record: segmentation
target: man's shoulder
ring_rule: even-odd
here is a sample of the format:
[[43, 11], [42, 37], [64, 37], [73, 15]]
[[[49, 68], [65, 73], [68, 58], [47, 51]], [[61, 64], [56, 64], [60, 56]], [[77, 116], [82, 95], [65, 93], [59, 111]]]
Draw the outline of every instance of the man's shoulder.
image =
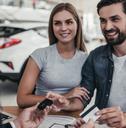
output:
[[100, 46], [91, 51], [91, 53], [96, 55], [96, 54], [100, 55], [104, 55], [108, 54], [108, 51], [110, 51], [110, 46], [108, 45], [103, 45], [101, 46]]

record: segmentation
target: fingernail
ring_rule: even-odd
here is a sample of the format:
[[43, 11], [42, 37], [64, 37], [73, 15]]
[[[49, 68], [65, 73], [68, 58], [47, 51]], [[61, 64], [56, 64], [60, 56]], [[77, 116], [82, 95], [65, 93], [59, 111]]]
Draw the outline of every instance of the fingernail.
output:
[[96, 115], [101, 115], [99, 111], [94, 114]]

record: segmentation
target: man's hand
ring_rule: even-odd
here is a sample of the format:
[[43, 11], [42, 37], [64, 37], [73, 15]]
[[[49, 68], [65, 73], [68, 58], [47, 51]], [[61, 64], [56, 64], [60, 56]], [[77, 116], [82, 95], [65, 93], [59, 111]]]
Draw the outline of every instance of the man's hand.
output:
[[89, 120], [86, 124], [82, 118], [78, 118], [75, 123], [74, 126], [76, 128], [94, 128], [95, 125], [93, 121], [91, 120]]
[[50, 109], [49, 108], [48, 106], [45, 110], [44, 108], [44, 111], [38, 112], [36, 112], [37, 105], [32, 107], [22, 110], [24, 111], [17, 117], [18, 118], [14, 120], [14, 123], [17, 128], [36, 128], [40, 125], [44, 118], [46, 116]]
[[103, 109], [96, 114], [100, 114], [100, 118], [97, 120], [101, 123], [99, 124], [103, 124], [106, 123], [108, 126], [118, 128], [122, 128], [126, 126], [126, 118], [120, 107], [109, 107], [111, 108], [107, 108]]

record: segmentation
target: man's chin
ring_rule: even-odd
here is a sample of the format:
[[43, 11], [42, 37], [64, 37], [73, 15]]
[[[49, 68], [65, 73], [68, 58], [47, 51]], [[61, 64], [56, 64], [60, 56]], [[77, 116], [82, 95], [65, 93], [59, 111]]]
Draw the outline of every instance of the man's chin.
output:
[[117, 38], [116, 36], [115, 38], [113, 37], [114, 38], [110, 37], [112, 38], [108, 37], [110, 38], [105, 37], [108, 44], [112, 46], [119, 45], [123, 43], [126, 39], [126, 34], [124, 33], [120, 33]]
[[120, 41], [110, 40], [106, 42], [111, 46], [115, 46], [119, 45], [123, 43], [123, 41]]

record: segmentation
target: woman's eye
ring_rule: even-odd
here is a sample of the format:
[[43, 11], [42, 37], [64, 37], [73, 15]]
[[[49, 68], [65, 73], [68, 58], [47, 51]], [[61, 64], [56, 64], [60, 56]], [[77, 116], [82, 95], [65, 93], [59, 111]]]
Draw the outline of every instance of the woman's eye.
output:
[[55, 23], [54, 24], [54, 25], [58, 25], [60, 23], [57, 22]]
[[74, 22], [72, 21], [67, 21], [66, 23], [68, 24], [72, 24]]

